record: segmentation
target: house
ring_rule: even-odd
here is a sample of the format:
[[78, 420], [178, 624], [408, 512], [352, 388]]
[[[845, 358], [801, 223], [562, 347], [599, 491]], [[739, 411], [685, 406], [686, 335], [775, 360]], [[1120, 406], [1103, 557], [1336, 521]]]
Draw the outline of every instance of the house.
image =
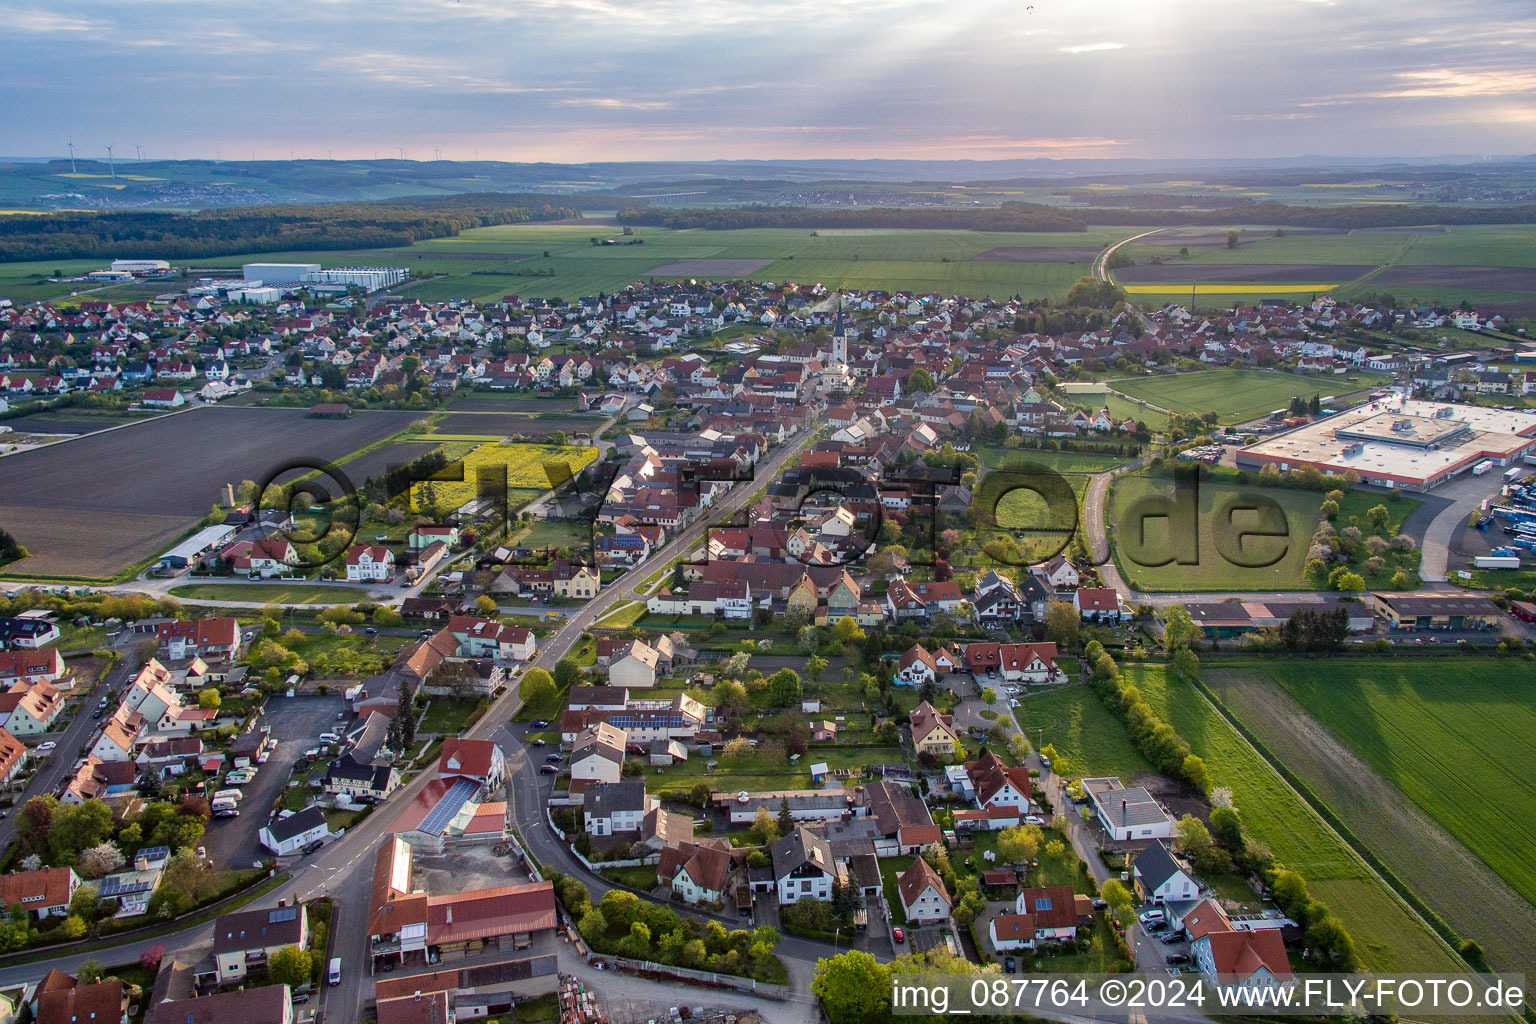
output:
[[1080, 575], [1074, 563], [1063, 554], [1057, 554], [1041, 568], [1044, 577], [1055, 590], [1075, 589], [1080, 584]]
[[0, 649], [36, 649], [44, 647], [62, 636], [58, 626], [44, 618], [16, 616], [14, 617], [0, 617]]
[[875, 853], [880, 856], [914, 855], [929, 845], [943, 840], [942, 830], [934, 821], [925, 801], [912, 793], [909, 785], [882, 778], [869, 782], [864, 789], [864, 805], [876, 826], [874, 841]]
[[125, 983], [116, 978], [107, 978], [88, 984], [75, 983], [67, 987], [48, 986], [39, 990], [36, 997], [34, 1024], [128, 1024], [130, 999]]
[[1157, 840], [1136, 855], [1132, 865], [1133, 882], [1135, 891], [1143, 903], [1159, 904], [1172, 901], [1193, 900], [1199, 895], [1199, 884], [1179, 862], [1163, 840]]
[[10, 785], [19, 773], [27, 758], [28, 750], [23, 744], [3, 728], [0, 728], [0, 786]]
[[1065, 941], [1075, 937], [1079, 918], [1076, 896], [1070, 886], [1041, 887], [1021, 890], [1015, 900], [1015, 913], [999, 915], [989, 923], [989, 933], [994, 949], [1002, 951], [1024, 948], [1033, 949], [1039, 941]]
[[477, 783], [482, 794], [489, 794], [499, 789], [507, 778], [505, 756], [500, 746], [493, 741], [449, 737], [444, 739], [439, 761], [438, 773], [440, 778], [451, 780], [461, 778], [469, 779]]
[[327, 773], [324, 791], [333, 795], [344, 795], [355, 801], [364, 798], [377, 802], [385, 799], [398, 787], [400, 780], [398, 772], [393, 766], [355, 760], [349, 752], [332, 763]]
[[1112, 588], [1083, 588], [1076, 591], [1073, 596], [1073, 604], [1082, 620], [1099, 623], [1117, 623], [1130, 616], [1129, 610], [1122, 606], [1118, 592]]
[[18, 682], [31, 684], [56, 682], [65, 672], [66, 666], [63, 657], [57, 649], [30, 649], [18, 648], [14, 650], [0, 650], [0, 686], [9, 686]]
[[290, 855], [298, 852], [309, 843], [330, 838], [331, 834], [322, 809], [313, 804], [300, 811], [282, 816], [261, 828], [258, 837], [262, 845], [278, 856]]
[[729, 843], [721, 839], [708, 839], [697, 842], [689, 841], [666, 847], [662, 850], [657, 869], [658, 878], [669, 886], [672, 892], [690, 905], [721, 903], [728, 885], [733, 863]]
[[309, 936], [307, 912], [302, 902], [290, 906], [242, 911], [222, 915], [216, 919], [213, 932], [213, 952], [219, 983], [226, 984], [241, 981], [255, 968], [264, 967], [275, 952], [285, 946], [306, 947]]
[[353, 545], [348, 549], [345, 560], [347, 580], [355, 582], [380, 581], [387, 582], [393, 578], [395, 569], [395, 560], [393, 552], [387, 547], [380, 545]]
[[467, 616], [453, 616], [445, 628], [458, 643], [457, 656], [461, 658], [490, 658], [500, 662], [531, 661], [536, 651], [536, 641], [531, 631], [526, 628], [502, 624], [492, 620]]
[[617, 783], [621, 779], [626, 740], [624, 731], [605, 722], [599, 722], [585, 729], [574, 741], [570, 760], [572, 781], [583, 780]]
[[293, 1024], [294, 1018], [290, 991], [287, 985], [264, 985], [256, 987], [236, 989], [183, 999], [169, 999], [150, 1005], [143, 1024], [226, 1024], [231, 1021], [247, 1024]]
[[1031, 808], [1032, 785], [1027, 766], [1007, 767], [994, 751], [989, 751], [976, 761], [964, 763], [964, 769], [979, 807], [984, 810], [1007, 808], [1025, 815]]
[[624, 687], [628, 689], [651, 688], [656, 685], [659, 652], [645, 641], [636, 639], [611, 655], [608, 666], [609, 685]]
[[200, 658], [207, 662], [233, 662], [239, 657], [242, 643], [239, 623], [234, 617], [164, 622], [155, 627], [160, 649], [166, 658], [173, 661], [185, 659]]
[[914, 925], [942, 923], [948, 921], [953, 903], [943, 881], [923, 857], [918, 856], [898, 878], [897, 889], [908, 921]]
[[145, 407], [165, 409], [183, 407], [186, 403], [186, 399], [179, 391], [173, 388], [162, 388], [160, 389], [147, 389], [142, 393], [141, 402]]
[[657, 804], [657, 799], [646, 794], [644, 781], [598, 782], [588, 785], [583, 794], [584, 831], [589, 835], [603, 837], [626, 833], [639, 833], [648, 812]]
[[938, 676], [938, 667], [934, 656], [921, 645], [914, 643], [899, 659], [895, 679], [897, 683], [920, 687], [925, 684], [935, 682]]
[[831, 900], [833, 880], [839, 877], [839, 866], [833, 858], [828, 840], [798, 825], [790, 833], [774, 842], [770, 849], [771, 861], [779, 904], [783, 906], [807, 899], [825, 902]]
[[16, 681], [5, 694], [0, 694], [0, 726], [15, 737], [38, 736], [50, 730], [64, 709], [65, 701], [57, 688], [50, 682], [31, 683]]
[[1206, 899], [1185, 917], [1183, 926], [1191, 940], [1190, 952], [1197, 969], [1225, 988], [1239, 988], [1257, 992], [1288, 987], [1295, 981], [1279, 928], [1235, 929], [1219, 906]]
[[40, 921], [50, 916], [66, 917], [70, 900], [82, 882], [71, 867], [55, 867], [31, 871], [16, 872], [0, 876], [0, 905], [11, 907], [18, 905]]
[[919, 754], [927, 754], [941, 758], [953, 757], [960, 744], [960, 738], [953, 726], [953, 716], [942, 715], [927, 701], [923, 701], [912, 712], [909, 721], [909, 728], [914, 749]]
[[1098, 819], [1113, 840], [1123, 842], [1135, 840], [1168, 839], [1173, 837], [1175, 820], [1144, 787], [1126, 788], [1118, 777], [1082, 779], [1082, 786]]
[[1008, 682], [1057, 683], [1066, 681], [1066, 673], [1057, 663], [1058, 646], [1052, 642], [1007, 644], [992, 642], [968, 643], [963, 654], [965, 667], [976, 676], [999, 677]]

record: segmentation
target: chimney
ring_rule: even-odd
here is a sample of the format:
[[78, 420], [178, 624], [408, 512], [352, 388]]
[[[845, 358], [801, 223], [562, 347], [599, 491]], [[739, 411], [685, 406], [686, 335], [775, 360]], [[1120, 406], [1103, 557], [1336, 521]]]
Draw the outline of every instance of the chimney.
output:
[[452, 906], [450, 903], [446, 909], [446, 916], [445, 923], [449, 925], [453, 924], [453, 915]]
[[227, 506], [233, 507], [235, 503], [233, 486], [232, 483], [226, 483]]

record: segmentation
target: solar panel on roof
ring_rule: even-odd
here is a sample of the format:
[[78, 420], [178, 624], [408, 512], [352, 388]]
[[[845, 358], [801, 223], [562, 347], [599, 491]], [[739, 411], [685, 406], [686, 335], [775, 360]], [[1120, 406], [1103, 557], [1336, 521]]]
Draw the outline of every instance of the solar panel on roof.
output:
[[1040, 897], [1035, 900], [1035, 910], [1048, 910], [1052, 909], [1052, 898], [1048, 897]]
[[433, 835], [440, 835], [478, 788], [478, 783], [467, 779], [458, 779], [434, 808], [428, 814], [418, 827], [420, 831]]
[[298, 912], [296, 907], [284, 907], [273, 910], [269, 914], [269, 923], [273, 924], [288, 921], [295, 920]]

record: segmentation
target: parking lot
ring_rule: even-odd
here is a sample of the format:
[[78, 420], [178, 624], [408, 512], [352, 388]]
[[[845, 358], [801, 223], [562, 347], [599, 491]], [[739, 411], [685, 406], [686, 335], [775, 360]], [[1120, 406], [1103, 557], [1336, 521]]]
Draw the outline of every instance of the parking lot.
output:
[[317, 736], [338, 724], [337, 714], [346, 708], [346, 701], [340, 694], [326, 696], [270, 697], [266, 703], [262, 723], [269, 728], [275, 743], [267, 764], [261, 766], [254, 781], [244, 787], [239, 818], [211, 819], [203, 843], [211, 860], [219, 867], [242, 868], [271, 855], [259, 844], [258, 833], [267, 821], [289, 777], [291, 767], [304, 751], [315, 744]]

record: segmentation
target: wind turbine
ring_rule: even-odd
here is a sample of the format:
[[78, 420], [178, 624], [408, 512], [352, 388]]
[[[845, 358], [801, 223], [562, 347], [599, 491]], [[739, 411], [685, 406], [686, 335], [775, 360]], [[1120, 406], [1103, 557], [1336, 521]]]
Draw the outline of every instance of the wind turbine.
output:
[[135, 144], [136, 158], [136, 163], [142, 164], [142, 153], [140, 144]]
[[71, 172], [72, 174], [76, 173], [76, 168], [73, 150], [73, 144], [71, 139], [68, 144], [71, 166]]
[[115, 179], [115, 165], [113, 161], [113, 144], [107, 144], [106, 147], [109, 157], [109, 171], [111, 178]]

